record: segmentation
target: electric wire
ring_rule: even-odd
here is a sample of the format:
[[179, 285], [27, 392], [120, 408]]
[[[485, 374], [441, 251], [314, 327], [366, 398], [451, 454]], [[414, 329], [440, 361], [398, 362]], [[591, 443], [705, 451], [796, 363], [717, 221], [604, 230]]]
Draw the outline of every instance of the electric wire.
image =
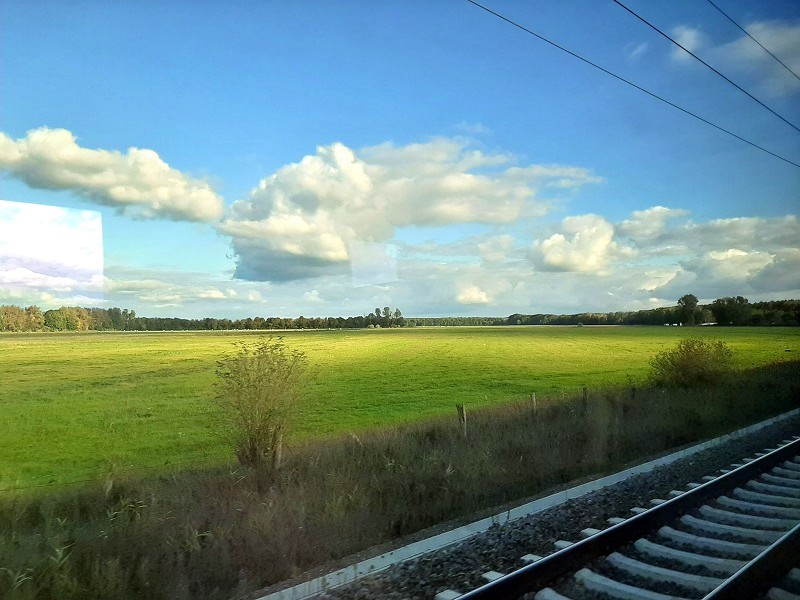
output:
[[796, 78], [800, 81], [800, 76], [796, 73], [779, 58], [764, 46], [760, 42], [741, 26], [738, 23], [711, 0], [707, 0], [709, 3], [735, 26], [745, 34], [781, 65]]
[[711, 65], [671, 37], [666, 33], [631, 9], [619, 0], [611, 0], [616, 4], [621, 7], [632, 15], [694, 58], [699, 62], [711, 70], [720, 77], [756, 102], [761, 106], [793, 128], [800, 133], [800, 128], [788, 120], [737, 84]]
[[503, 21], [556, 48], [618, 80], [712, 127], [753, 147], [795, 167], [800, 168], [800, 164], [782, 156], [731, 131], [706, 119], [691, 111], [682, 107], [647, 89], [607, 69], [539, 34], [515, 21], [497, 12], [474, 0], [465, 0], [468, 2]]

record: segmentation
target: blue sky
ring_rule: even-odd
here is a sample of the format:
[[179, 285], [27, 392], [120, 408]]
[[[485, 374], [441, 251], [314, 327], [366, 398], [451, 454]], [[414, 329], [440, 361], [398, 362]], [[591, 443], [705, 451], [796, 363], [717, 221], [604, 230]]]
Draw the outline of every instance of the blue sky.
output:
[[[360, 314], [389, 304], [409, 315], [485, 314], [638, 309], [672, 304], [686, 292], [707, 300], [740, 293], [754, 300], [800, 296], [800, 169], [754, 149], [602, 74], [464, 1], [391, 2], [11, 2], [0, 5], [0, 235], [0, 302], [124, 306], [144, 315], [216, 316]], [[794, 162], [800, 162], [800, 132], [776, 118], [612, 2], [492, 2], [486, 5], [606, 68]], [[795, 125], [800, 124], [800, 83], [706, 2], [631, 2], [631, 8], [674, 37]], [[718, 5], [800, 75], [800, 7], [796, 2], [719, 1]], [[12, 233], [37, 221], [21, 217], [17, 202], [61, 208], [62, 237], [31, 232], [26, 239], [41, 239], [42, 256], [31, 257], [31, 244], [10, 243]], [[84, 222], [102, 223], [102, 244], [75, 244]], [[74, 285], [46, 278], [74, 267]], [[85, 265], [61, 248], [85, 248]], [[105, 258], [102, 273], [96, 273], [97, 256]]]

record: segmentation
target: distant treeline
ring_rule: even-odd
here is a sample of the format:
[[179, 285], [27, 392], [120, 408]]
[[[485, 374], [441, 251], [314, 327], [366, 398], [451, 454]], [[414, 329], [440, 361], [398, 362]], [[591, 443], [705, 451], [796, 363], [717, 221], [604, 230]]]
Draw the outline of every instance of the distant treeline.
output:
[[531, 315], [521, 314], [510, 315], [506, 321], [510, 325], [696, 325], [711, 324], [741, 326], [746, 325], [765, 326], [769, 325], [782, 326], [797, 326], [800, 322], [800, 300], [781, 300], [750, 303], [747, 299], [740, 296], [718, 299], [707, 305], [698, 305], [694, 296], [688, 295], [681, 298], [678, 306], [635, 311], [604, 313], [581, 313], [569, 315], [535, 314]]
[[10, 305], [0, 306], [0, 331], [145, 331], [345, 329], [429, 326], [575, 325], [698, 325], [704, 324], [797, 326], [800, 322], [800, 300], [783, 300], [751, 303], [741, 296], [718, 299], [708, 305], [698, 305], [695, 296], [687, 295], [680, 299], [677, 306], [648, 310], [606, 313], [580, 313], [568, 315], [542, 314], [513, 314], [507, 317], [439, 317], [405, 318], [399, 309], [391, 310], [389, 306], [364, 315], [347, 317], [250, 317], [236, 320], [215, 318], [189, 319], [173, 317], [140, 317], [132, 310], [113, 308], [62, 307], [58, 309], [43, 311], [37, 306], [21, 307]]
[[243, 330], [315, 329], [355, 329], [385, 327], [404, 327], [408, 325], [399, 308], [393, 311], [388, 307], [365, 315], [350, 317], [308, 317], [301, 316], [294, 318], [272, 317], [250, 317], [236, 320], [212, 318], [192, 319], [173, 317], [140, 317], [132, 310], [115, 308], [62, 307], [58, 309], [43, 311], [37, 306], [21, 307], [10, 305], [0, 306], [0, 331], [142, 331]]

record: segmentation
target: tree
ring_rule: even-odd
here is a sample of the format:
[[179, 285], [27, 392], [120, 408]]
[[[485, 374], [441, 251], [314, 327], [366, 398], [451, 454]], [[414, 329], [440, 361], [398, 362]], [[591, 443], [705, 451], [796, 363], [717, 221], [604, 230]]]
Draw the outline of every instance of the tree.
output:
[[63, 331], [67, 329], [67, 320], [65, 314], [60, 309], [56, 310], [49, 310], [44, 313], [44, 325], [51, 330], [58, 331]]
[[685, 388], [712, 385], [730, 372], [732, 361], [732, 351], [721, 341], [714, 342], [698, 339], [685, 339], [680, 341], [676, 348], [658, 353], [651, 361], [651, 370], [650, 379], [656, 385]]
[[677, 301], [680, 308], [680, 314], [681, 322], [687, 325], [694, 325], [696, 321], [698, 301], [697, 297], [692, 294], [686, 294]]
[[282, 338], [262, 338], [251, 346], [244, 342], [236, 343], [236, 353], [219, 361], [217, 370], [218, 382], [217, 398], [229, 422], [229, 430], [235, 454], [242, 465], [275, 469], [280, 466], [282, 441], [288, 416], [305, 394], [310, 379], [307, 366], [307, 358], [303, 352], [288, 349]]
[[713, 302], [710, 309], [714, 315], [716, 322], [720, 325], [744, 325], [748, 323], [751, 315], [752, 309], [747, 299], [741, 296], [718, 299]]
[[19, 307], [11, 305], [0, 306], [0, 330], [5, 331], [25, 331], [26, 321], [25, 311]]

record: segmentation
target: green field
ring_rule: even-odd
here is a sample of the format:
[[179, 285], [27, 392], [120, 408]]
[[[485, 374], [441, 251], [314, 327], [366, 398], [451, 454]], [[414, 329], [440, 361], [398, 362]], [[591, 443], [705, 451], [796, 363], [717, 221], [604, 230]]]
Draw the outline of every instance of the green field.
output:
[[[100, 477], [112, 470], [167, 469], [182, 465], [220, 463], [233, 457], [220, 436], [219, 417], [214, 404], [215, 363], [239, 340], [255, 338], [260, 333], [206, 332], [198, 333], [0, 334], [0, 490]], [[512, 401], [536, 392], [540, 398], [585, 387], [592, 389], [639, 382], [647, 375], [649, 358], [687, 336], [724, 340], [734, 351], [737, 367], [744, 368], [796, 356], [800, 349], [800, 328], [759, 328], [697, 329], [624, 327], [504, 327], [285, 332], [283, 336], [290, 347], [305, 351], [318, 374], [309, 399], [298, 410], [291, 427], [294, 440], [409, 421], [452, 412], [457, 401], [473, 408]]]

